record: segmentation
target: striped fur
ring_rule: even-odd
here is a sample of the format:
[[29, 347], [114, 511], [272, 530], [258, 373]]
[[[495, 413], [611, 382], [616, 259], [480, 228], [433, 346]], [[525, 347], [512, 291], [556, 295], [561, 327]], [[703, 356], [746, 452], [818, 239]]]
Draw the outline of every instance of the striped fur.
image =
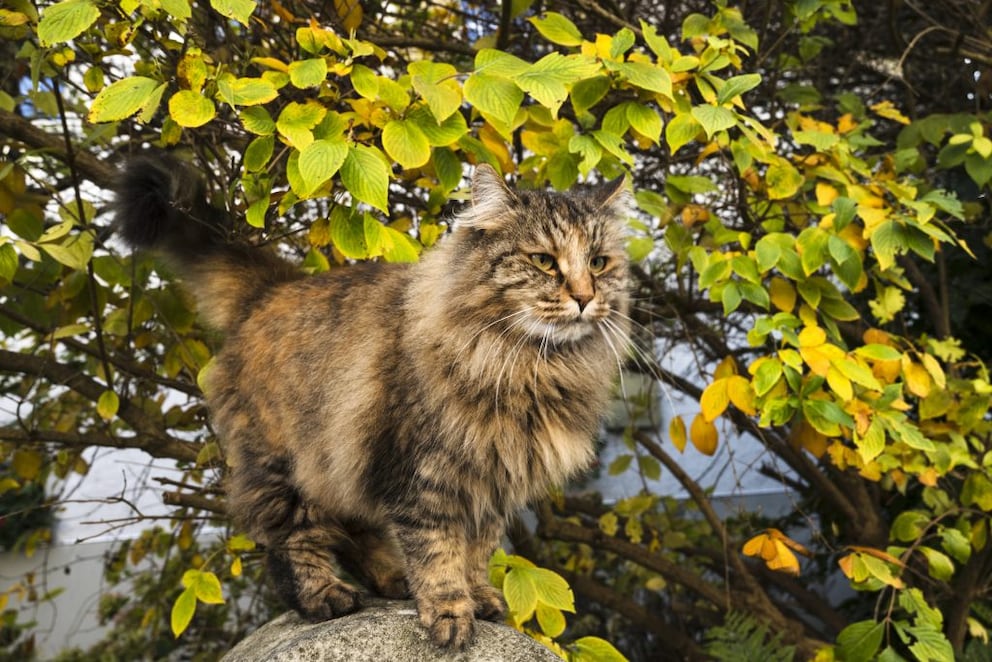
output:
[[[120, 196], [122, 234], [140, 248], [160, 248], [181, 268], [207, 319], [227, 335], [206, 389], [209, 406], [226, 451], [231, 514], [268, 552], [271, 577], [290, 605], [308, 618], [321, 621], [359, 608], [360, 593], [338, 576], [341, 566], [379, 593], [393, 597], [412, 592], [423, 624], [438, 646], [461, 648], [471, 640], [475, 618], [499, 619], [504, 612], [500, 596], [487, 582], [486, 562], [500, 539], [508, 516], [585, 468], [592, 458], [592, 441], [619, 366], [627, 338], [628, 278], [623, 236], [624, 193], [620, 182], [565, 194], [509, 190], [493, 169], [480, 165], [473, 178], [473, 204], [456, 220], [453, 232], [414, 265], [360, 264], [306, 279], [271, 254], [226, 244], [214, 228], [227, 220], [198, 201], [174, 197], [177, 190], [198, 191], [199, 187], [175, 183], [177, 169], [145, 160], [128, 170]], [[189, 228], [204, 217], [215, 224], [205, 230]]]

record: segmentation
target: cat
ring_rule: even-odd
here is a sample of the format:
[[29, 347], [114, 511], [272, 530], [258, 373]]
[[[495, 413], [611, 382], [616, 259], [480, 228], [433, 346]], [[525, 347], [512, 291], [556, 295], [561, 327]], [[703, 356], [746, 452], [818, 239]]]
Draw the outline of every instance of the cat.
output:
[[338, 576], [338, 566], [384, 597], [414, 597], [420, 620], [437, 646], [461, 649], [472, 640], [476, 618], [500, 620], [506, 612], [501, 595], [488, 581], [487, 562], [500, 540], [508, 517], [591, 464], [594, 439], [628, 339], [629, 277], [624, 238], [628, 198], [623, 179], [566, 193], [511, 190], [492, 167], [480, 164], [473, 172], [470, 205], [454, 219], [453, 230], [415, 264], [359, 263], [309, 277], [270, 250], [227, 241], [234, 218], [206, 202], [205, 185], [169, 156], [132, 161], [122, 176], [116, 203], [121, 235], [133, 248], [160, 250], [194, 294], [203, 319], [226, 336], [205, 385], [207, 403], [226, 454], [229, 513], [266, 551], [267, 571], [279, 594], [304, 618], [318, 622], [358, 610], [361, 592]]

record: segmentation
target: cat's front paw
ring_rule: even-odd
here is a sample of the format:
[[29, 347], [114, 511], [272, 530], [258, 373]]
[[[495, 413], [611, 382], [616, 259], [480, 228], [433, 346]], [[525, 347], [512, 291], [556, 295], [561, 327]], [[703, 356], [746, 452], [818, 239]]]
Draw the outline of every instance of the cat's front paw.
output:
[[506, 606], [503, 598], [499, 590], [489, 584], [472, 587], [472, 597], [475, 603], [475, 616], [481, 619], [490, 621], [499, 622], [504, 619], [506, 612]]
[[429, 605], [418, 605], [421, 622], [428, 631], [434, 644], [441, 648], [463, 649], [473, 640], [475, 628], [474, 602], [466, 596], [455, 600], [448, 600]]
[[359, 591], [341, 582], [329, 584], [322, 590], [306, 594], [300, 593], [297, 598], [299, 604], [298, 611], [303, 618], [311, 622], [321, 622], [355, 612], [361, 607]]

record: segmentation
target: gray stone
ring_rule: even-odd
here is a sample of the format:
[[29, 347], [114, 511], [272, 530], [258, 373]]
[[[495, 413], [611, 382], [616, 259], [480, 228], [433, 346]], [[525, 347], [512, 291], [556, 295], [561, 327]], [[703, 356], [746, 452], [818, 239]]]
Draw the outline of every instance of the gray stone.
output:
[[431, 643], [425, 629], [420, 625], [413, 601], [369, 600], [370, 604], [359, 612], [321, 623], [308, 623], [292, 612], [277, 617], [247, 637], [225, 655], [221, 662], [422, 662], [435, 660], [457, 662], [561, 662], [560, 658], [542, 645], [506, 625], [482, 621], [477, 622], [474, 642], [464, 651], [441, 651]]

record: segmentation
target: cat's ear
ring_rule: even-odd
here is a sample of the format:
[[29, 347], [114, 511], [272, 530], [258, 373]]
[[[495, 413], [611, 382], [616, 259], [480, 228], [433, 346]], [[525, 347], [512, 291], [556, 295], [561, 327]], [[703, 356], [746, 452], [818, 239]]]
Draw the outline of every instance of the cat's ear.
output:
[[598, 209], [614, 216], [624, 218], [629, 215], [632, 202], [632, 197], [627, 185], [627, 179], [624, 174], [614, 179], [601, 185], [594, 190], [593, 195]]
[[504, 224], [509, 211], [518, 200], [516, 196], [507, 186], [503, 178], [494, 168], [487, 164], [479, 164], [473, 173], [471, 190], [472, 204], [470, 209], [462, 213], [460, 220], [462, 225], [482, 230], [492, 230]]

